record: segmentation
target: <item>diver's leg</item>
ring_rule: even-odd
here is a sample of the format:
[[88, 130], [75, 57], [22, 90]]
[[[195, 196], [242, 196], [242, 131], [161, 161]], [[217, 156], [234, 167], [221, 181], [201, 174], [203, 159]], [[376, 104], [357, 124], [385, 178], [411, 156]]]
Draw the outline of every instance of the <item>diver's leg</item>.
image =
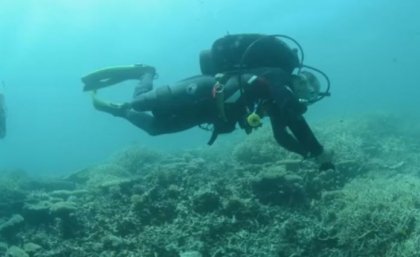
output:
[[151, 111], [154, 109], [159, 108], [163, 108], [170, 103], [172, 97], [172, 92], [169, 86], [160, 86], [154, 90], [144, 93], [137, 95], [131, 104], [134, 110], [141, 112], [146, 111]]
[[210, 76], [196, 76], [178, 82], [171, 86], [161, 86], [149, 92], [138, 95], [132, 102], [133, 109], [137, 111], [165, 110], [170, 112], [178, 109], [188, 108], [188, 106], [194, 106], [196, 103], [200, 103], [212, 99], [212, 89], [215, 83], [214, 77]]
[[122, 103], [120, 104], [108, 102], [101, 100], [97, 98], [95, 93], [93, 93], [92, 96], [92, 103], [94, 107], [96, 110], [108, 113], [118, 117], [124, 117], [126, 116], [128, 111], [131, 107], [132, 106], [128, 103]]
[[288, 126], [295, 137], [308, 153], [312, 156], [319, 156], [323, 152], [323, 148], [315, 136], [312, 130], [309, 126], [305, 119], [302, 115], [296, 116], [288, 117]]
[[[127, 103], [119, 104], [107, 102], [101, 100], [96, 97], [96, 92], [94, 91], [92, 95], [92, 101], [94, 106], [97, 110], [109, 113], [115, 116], [123, 117], [126, 116], [127, 111], [131, 108], [131, 104]], [[134, 99], [139, 98], [139, 96], [145, 94], [153, 89], [153, 80], [155, 76], [155, 68], [148, 66], [142, 66], [145, 73], [140, 76], [138, 86], [135, 88], [133, 96]], [[146, 97], [141, 97], [148, 100], [152, 102], [156, 100], [153, 99], [154, 94], [150, 94]], [[124, 80], [118, 81], [120, 82]]]
[[173, 133], [185, 130], [198, 125], [202, 123], [202, 122], [196, 119], [191, 116], [181, 116], [183, 115], [173, 116], [156, 117], [148, 112], [139, 112], [132, 109], [131, 108], [130, 104], [117, 104], [104, 102], [95, 98], [94, 98], [93, 102], [95, 109], [114, 115], [114, 116], [124, 118], [137, 127], [143, 130], [150, 135], [157, 135], [164, 134]]
[[127, 113], [125, 118], [137, 127], [143, 130], [150, 135], [154, 136], [157, 135], [173, 133], [182, 131], [191, 128], [200, 124], [197, 120], [192, 117], [171, 116], [163, 117], [156, 117], [150, 113], [142, 112], [138, 112], [130, 109]]

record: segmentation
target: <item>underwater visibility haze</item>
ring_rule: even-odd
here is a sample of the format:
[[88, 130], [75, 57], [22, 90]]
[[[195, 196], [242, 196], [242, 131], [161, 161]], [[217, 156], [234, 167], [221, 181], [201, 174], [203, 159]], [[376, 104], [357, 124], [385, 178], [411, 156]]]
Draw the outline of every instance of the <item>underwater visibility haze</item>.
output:
[[[281, 257], [420, 256], [420, 100], [419, 70], [420, 64], [420, 2], [413, 0], [398, 1], [272, 0], [250, 1], [228, 0], [123, 0], [117, 1], [83, 0], [36, 0], [14, 1], [0, 0], [0, 256], [60, 257], [65, 256], [120, 256], [173, 257], [271, 256]], [[211, 133], [198, 128], [168, 135], [150, 136], [123, 119], [93, 109], [90, 92], [83, 92], [82, 77], [101, 68], [121, 65], [142, 64], [154, 66], [158, 75], [154, 82], [157, 88], [200, 73], [199, 53], [210, 48], [215, 40], [229, 34], [241, 33], [282, 34], [295, 38], [304, 48], [305, 63], [323, 70], [331, 79], [331, 96], [309, 107], [305, 117], [322, 143], [334, 152], [336, 170], [319, 171], [314, 163], [284, 150], [274, 141], [268, 119], [263, 120], [263, 126], [248, 136], [240, 128], [228, 135], [221, 135], [213, 146], [206, 145]], [[100, 97], [119, 104], [131, 100], [136, 81], [127, 81], [99, 90]]]
[[[156, 85], [168, 84], [199, 73], [198, 56], [201, 50], [209, 48], [214, 40], [230, 33], [250, 33], [283, 34], [291, 36], [298, 40], [305, 50], [306, 63], [322, 69], [329, 75], [332, 82], [332, 96], [309, 109], [308, 119], [386, 109], [394, 111], [416, 109], [417, 82], [412, 74], [417, 74], [419, 54], [417, 47], [420, 37], [416, 17], [418, 2], [368, 1], [359, 4], [352, 1], [260, 1], [256, 3], [232, 1], [46, 1], [1, 1], [0, 79], [4, 81], [7, 106], [8, 137], [0, 142], [0, 167], [19, 168], [39, 173], [64, 173], [99, 162], [117, 149], [131, 144], [142, 145], [161, 150], [203, 146], [209, 135], [199, 130], [168, 136], [150, 137], [126, 122], [98, 113], [92, 108], [88, 94], [82, 92], [81, 76], [103, 67], [139, 63], [152, 65], [157, 68], [159, 79], [155, 81]], [[131, 98], [133, 84], [115, 86], [104, 92], [112, 100], [123, 101]]]

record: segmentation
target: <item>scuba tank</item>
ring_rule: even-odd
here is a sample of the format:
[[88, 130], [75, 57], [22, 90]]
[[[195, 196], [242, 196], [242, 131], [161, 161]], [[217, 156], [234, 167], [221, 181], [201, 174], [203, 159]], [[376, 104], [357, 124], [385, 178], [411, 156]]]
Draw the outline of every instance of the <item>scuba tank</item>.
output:
[[294, 51], [282, 41], [275, 37], [267, 36], [259, 34], [240, 34], [238, 35], [228, 35], [215, 41], [212, 46], [211, 50], [203, 51], [200, 56], [200, 66], [203, 74], [214, 75], [217, 73], [223, 73], [265, 67], [277, 67], [282, 69], [289, 73], [299, 66], [299, 59]]
[[[302, 46], [293, 38], [286, 35], [240, 34], [234, 35], [227, 35], [215, 41], [210, 50], [205, 50], [200, 53], [200, 67], [202, 74], [215, 76], [217, 73], [232, 74], [243, 74], [246, 70], [258, 68], [280, 68], [288, 73], [297, 75], [306, 70], [313, 71], [325, 79], [324, 91], [319, 91], [317, 96], [311, 102], [311, 104], [316, 102], [322, 99], [326, 96], [330, 96], [330, 81], [327, 75], [319, 69], [304, 64], [304, 52]], [[291, 48], [281, 39], [285, 39], [294, 43], [297, 48]], [[242, 83], [239, 84], [242, 88]]]
[[[326, 82], [326, 88], [324, 92], [318, 90], [312, 98], [307, 103], [312, 104], [330, 95], [329, 91], [330, 87], [330, 81], [327, 75], [319, 69], [309, 66], [303, 64], [304, 58], [303, 47], [294, 39], [285, 35], [240, 34], [236, 35], [228, 35], [215, 41], [210, 50], [205, 50], [200, 53], [200, 66], [202, 74], [216, 76], [223, 74], [226, 76], [237, 76], [239, 79], [238, 83], [239, 87], [240, 96], [243, 96], [246, 84], [242, 79], [242, 75], [253, 69], [264, 68], [279, 68], [288, 74], [298, 77], [305, 74], [306, 70], [314, 71], [323, 77]], [[246, 133], [250, 133], [252, 130], [261, 126], [261, 120], [264, 114], [265, 104], [263, 100], [256, 104], [256, 105], [247, 101], [246, 97], [240, 97], [247, 114], [240, 123], [241, 127], [245, 129]], [[285, 39], [293, 42], [298, 48], [291, 49], [282, 39]], [[219, 102], [217, 109], [221, 117], [224, 117], [224, 111]]]

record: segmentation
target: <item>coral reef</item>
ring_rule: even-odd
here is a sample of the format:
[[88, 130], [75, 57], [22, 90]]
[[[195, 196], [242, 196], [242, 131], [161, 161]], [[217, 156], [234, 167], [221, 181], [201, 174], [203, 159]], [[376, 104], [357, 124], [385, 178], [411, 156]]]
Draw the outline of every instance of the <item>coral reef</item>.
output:
[[60, 257], [65, 256], [85, 257], [89, 256], [200, 257], [266, 256], [271, 257], [350, 257], [387, 257], [400, 256], [411, 257], [420, 256], [420, 175], [419, 132], [410, 130], [420, 126], [388, 114], [382, 114], [325, 122], [315, 129], [327, 146], [335, 151], [337, 169], [320, 172], [314, 163], [282, 150], [275, 142], [268, 127], [263, 127], [239, 143], [227, 147], [191, 150], [172, 154], [156, 152], [142, 148], [127, 148], [112, 156], [108, 162], [81, 170], [62, 178], [54, 178], [51, 182], [29, 178], [21, 172], [3, 172], [0, 178], [0, 256]]
[[[414, 256], [420, 252], [420, 245], [418, 245], [420, 222], [420, 181], [409, 174], [391, 178], [384, 178], [379, 176], [374, 179], [370, 178], [363, 178], [355, 179], [344, 187], [339, 194], [333, 194], [325, 195], [319, 207], [325, 229], [324, 234], [325, 238], [334, 243], [335, 247], [341, 251], [341, 256]], [[411, 249], [401, 244], [402, 242], [406, 243], [411, 241], [417, 244], [417, 249]]]

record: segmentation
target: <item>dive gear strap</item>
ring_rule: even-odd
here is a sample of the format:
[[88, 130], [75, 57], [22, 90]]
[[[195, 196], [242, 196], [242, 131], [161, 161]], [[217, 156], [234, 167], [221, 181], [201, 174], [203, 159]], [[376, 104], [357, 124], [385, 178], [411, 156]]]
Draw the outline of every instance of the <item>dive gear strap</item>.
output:
[[225, 110], [225, 97], [224, 92], [225, 84], [229, 78], [225, 74], [221, 73], [219, 73], [215, 75], [216, 82], [213, 87], [212, 90], [212, 96], [215, 102], [216, 109], [217, 115], [217, 120], [213, 125], [213, 129], [212, 134], [208, 142], [208, 145], [212, 145], [214, 143], [218, 136], [221, 132], [221, 127], [223, 127], [228, 121]]
[[[213, 129], [212, 134], [208, 142], [208, 145], [213, 145], [219, 134], [234, 131], [236, 122], [238, 122], [239, 126], [248, 134], [252, 133], [252, 130], [261, 126], [261, 119], [264, 115], [265, 111], [265, 105], [266, 101], [260, 101], [255, 105], [250, 106], [250, 105], [244, 97], [244, 92], [245, 90], [244, 85], [240, 85], [241, 79], [237, 76], [242, 76], [245, 74], [231, 73], [233, 74], [225, 73], [219, 73], [215, 75], [216, 82], [212, 89], [212, 96], [215, 102], [216, 114], [216, 119], [213, 125]], [[234, 90], [241, 96], [234, 102], [229, 101], [231, 96], [226, 97], [225, 92], [226, 85], [229, 84], [229, 80], [236, 77], [238, 78], [237, 90]], [[242, 108], [241, 114], [243, 113], [239, 119], [229, 120], [226, 114], [226, 104], [230, 104], [238, 105], [232, 108]], [[261, 79], [256, 75], [252, 75], [244, 82], [248, 85], [252, 85]], [[235, 93], [231, 94], [235, 96]]]

